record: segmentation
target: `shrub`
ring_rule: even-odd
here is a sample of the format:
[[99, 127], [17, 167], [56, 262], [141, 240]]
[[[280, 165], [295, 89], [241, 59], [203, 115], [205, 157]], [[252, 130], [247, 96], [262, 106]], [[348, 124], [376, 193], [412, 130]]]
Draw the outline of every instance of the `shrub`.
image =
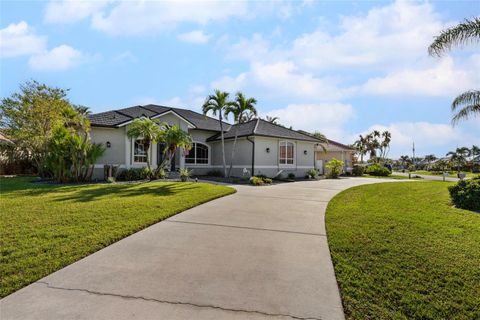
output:
[[218, 170], [211, 170], [206, 173], [207, 176], [216, 177], [223, 177], [223, 175], [224, 175], [222, 171]]
[[272, 183], [272, 179], [262, 176], [252, 176], [250, 179], [250, 183], [253, 185], [258, 186], [267, 184], [271, 184]]
[[179, 172], [181, 180], [182, 182], [186, 182], [191, 175], [192, 171], [187, 168], [183, 168], [182, 170], [181, 168]]
[[153, 177], [155, 179], [164, 179], [166, 176], [166, 172], [164, 168], [159, 166], [154, 170]]
[[332, 158], [331, 160], [326, 163], [326, 168], [329, 169], [328, 177], [331, 178], [338, 178], [342, 171], [342, 167], [344, 166], [344, 162], [343, 161]]
[[307, 178], [314, 179], [318, 177], [318, 171], [316, 169], [312, 168], [308, 170], [307, 174]]
[[287, 177], [289, 178], [287, 179], [294, 180], [296, 176], [295, 175], [293, 172], [289, 172], [291, 173], [288, 173]]
[[117, 180], [120, 181], [130, 181], [143, 180], [148, 178], [148, 172], [149, 174], [148, 168], [129, 168], [131, 169], [126, 169], [119, 172], [117, 176]]
[[480, 211], [480, 177], [476, 177], [468, 180], [461, 180], [455, 185], [448, 188], [453, 203], [456, 207], [468, 210]]
[[357, 176], [363, 176], [363, 175], [365, 171], [365, 167], [360, 165], [355, 165], [353, 166], [352, 175]]
[[366, 173], [373, 176], [389, 176], [391, 173], [389, 169], [380, 165], [381, 164], [374, 164], [367, 167]]

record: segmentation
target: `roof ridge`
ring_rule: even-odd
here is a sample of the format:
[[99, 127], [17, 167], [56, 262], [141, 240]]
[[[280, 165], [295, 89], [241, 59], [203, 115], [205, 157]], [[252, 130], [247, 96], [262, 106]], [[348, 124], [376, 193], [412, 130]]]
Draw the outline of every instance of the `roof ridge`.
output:
[[131, 119], [135, 118], [118, 110], [112, 110], [112, 112], [117, 113], [124, 116], [129, 118]]
[[148, 108], [145, 106], [140, 105], [137, 107], [139, 107], [145, 110], [155, 113], [156, 115], [160, 114], [158, 112]]

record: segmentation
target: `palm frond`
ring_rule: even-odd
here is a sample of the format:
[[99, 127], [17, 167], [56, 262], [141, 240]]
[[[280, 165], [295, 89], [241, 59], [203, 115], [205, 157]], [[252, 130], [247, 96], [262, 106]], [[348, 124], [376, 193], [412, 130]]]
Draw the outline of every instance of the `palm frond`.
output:
[[480, 41], [480, 18], [476, 17], [471, 20], [466, 19], [463, 23], [458, 24], [458, 25], [445, 30], [441, 32], [441, 34], [434, 39], [433, 43], [429, 46], [428, 51], [431, 56], [441, 56], [443, 52], [450, 49], [454, 46], [463, 45], [472, 42], [476, 41]]
[[471, 116], [480, 115], [480, 91], [475, 90], [471, 90], [463, 93], [456, 98], [453, 102], [451, 107], [453, 111], [457, 111], [455, 115], [453, 116], [452, 121], [453, 126], [462, 120], [467, 120]]

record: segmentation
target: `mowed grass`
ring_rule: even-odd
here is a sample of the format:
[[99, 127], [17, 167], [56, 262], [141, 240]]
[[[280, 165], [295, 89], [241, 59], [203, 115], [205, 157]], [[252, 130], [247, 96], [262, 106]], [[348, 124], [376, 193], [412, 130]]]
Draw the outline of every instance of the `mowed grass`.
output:
[[[416, 171], [413, 174], [425, 175], [440, 176], [441, 178], [442, 174], [437, 174], [433, 172], [429, 171]], [[466, 174], [466, 178], [472, 178], [480, 175], [479, 173], [467, 172], [463, 172]], [[457, 178], [457, 172], [449, 172], [448, 177]]]
[[480, 214], [469, 211], [452, 208], [447, 189], [451, 183], [432, 182], [399, 182], [365, 185], [346, 190], [332, 199], [328, 206], [326, 216], [327, 235], [347, 319], [480, 319]]
[[198, 183], [155, 182], [128, 184], [64, 185], [50, 185], [30, 182], [33, 178], [0, 178], [0, 296], [3, 297], [59, 269], [80, 259], [133, 233], [182, 211], [208, 201], [234, 192], [233, 188], [217, 185]]

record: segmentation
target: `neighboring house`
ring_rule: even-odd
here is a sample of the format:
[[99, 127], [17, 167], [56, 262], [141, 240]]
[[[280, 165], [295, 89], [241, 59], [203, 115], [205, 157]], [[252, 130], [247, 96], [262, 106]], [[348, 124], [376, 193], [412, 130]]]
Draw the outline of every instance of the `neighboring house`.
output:
[[325, 163], [329, 161], [333, 158], [344, 161], [344, 172], [348, 172], [350, 173], [353, 169], [353, 163], [356, 150], [355, 148], [351, 147], [329, 139], [327, 139], [329, 144], [322, 143], [326, 150], [326, 152], [322, 152], [322, 148], [316, 145], [316, 167], [321, 173], [325, 173]]
[[[204, 175], [212, 171], [223, 170], [222, 161], [222, 153], [219, 121], [215, 119], [190, 110], [154, 105], [145, 105], [110, 111], [90, 115], [91, 127], [91, 138], [93, 142], [105, 144], [107, 148], [105, 154], [99, 159], [95, 169], [95, 176], [103, 179], [103, 168], [105, 164], [118, 165], [122, 168], [142, 167], [146, 165], [146, 156], [141, 139], [131, 139], [126, 136], [130, 124], [135, 118], [146, 117], [171, 124], [177, 125], [191, 135], [193, 140], [193, 147], [190, 151], [178, 150], [172, 162], [170, 170], [174, 171], [183, 168], [192, 169], [195, 175]], [[259, 119], [255, 119], [244, 123], [232, 125], [224, 122], [225, 154], [228, 169], [235, 136], [237, 134], [237, 143], [232, 172], [233, 176], [257, 175], [262, 174], [272, 177], [282, 173], [287, 174], [291, 172], [300, 177], [304, 177], [309, 169], [316, 167], [320, 163], [316, 160], [327, 160], [333, 157], [345, 160], [350, 165], [352, 149], [339, 143], [332, 141], [327, 145], [328, 153], [324, 153], [319, 145], [321, 141], [311, 136]], [[152, 146], [149, 151], [150, 160], [154, 168], [162, 162], [164, 145], [159, 143]]]

